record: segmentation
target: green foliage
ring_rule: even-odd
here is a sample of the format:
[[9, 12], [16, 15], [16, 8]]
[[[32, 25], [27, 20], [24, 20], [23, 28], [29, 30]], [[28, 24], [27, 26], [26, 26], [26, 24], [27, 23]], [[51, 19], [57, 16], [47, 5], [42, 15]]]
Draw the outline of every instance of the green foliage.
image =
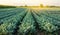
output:
[[[27, 32], [31, 33], [35, 31], [34, 21], [32, 16], [30, 12], [27, 13], [27, 14], [21, 23], [22, 23], [19, 27], [19, 32], [23, 34], [24, 35], [27, 33], [29, 33]], [[31, 32], [29, 32], [29, 31], [30, 31]]]
[[[26, 9], [26, 8], [7, 8], [7, 9], [0, 9], [0, 34], [3, 34], [4, 33], [4, 34], [7, 34], [7, 33], [12, 35], [12, 33], [15, 33], [16, 34], [17, 33], [18, 35], [21, 35], [22, 34], [22, 35], [26, 35], [27, 34], [27, 35], [34, 35], [35, 34], [36, 35], [37, 33], [36, 32], [40, 31], [41, 32], [44, 31], [45, 35], [55, 35], [53, 34], [55, 32], [56, 33], [56, 35], [59, 35], [57, 34], [58, 31], [57, 30], [59, 30], [60, 29], [60, 14], [56, 14], [60, 12], [60, 10], [47, 10], [45, 11], [45, 10], [40, 10], [35, 12], [34, 10], [31, 10], [31, 9]], [[39, 30], [37, 31], [37, 30]], [[33, 11], [33, 12], [32, 12]], [[38, 26], [38, 27], [37, 26]], [[37, 28], [37, 29], [36, 29]], [[56, 32], [55, 31], [56, 31]], [[47, 33], [48, 33], [48, 34]]]

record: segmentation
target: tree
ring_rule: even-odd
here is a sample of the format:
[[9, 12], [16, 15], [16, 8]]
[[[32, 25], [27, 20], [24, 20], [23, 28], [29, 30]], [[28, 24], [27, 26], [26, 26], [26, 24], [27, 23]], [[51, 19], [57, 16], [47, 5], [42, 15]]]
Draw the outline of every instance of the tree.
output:
[[43, 4], [40, 4], [40, 7], [43, 7]]
[[24, 6], [27, 7], [27, 5]]

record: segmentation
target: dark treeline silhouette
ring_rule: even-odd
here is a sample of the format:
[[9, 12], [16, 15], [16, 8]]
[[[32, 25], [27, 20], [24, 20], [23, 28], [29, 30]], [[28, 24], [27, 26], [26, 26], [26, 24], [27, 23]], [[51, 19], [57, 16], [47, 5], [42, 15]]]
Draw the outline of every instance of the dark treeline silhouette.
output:
[[55, 8], [53, 7], [57, 8], [60, 8], [60, 6], [47, 6], [45, 7], [50, 7]]
[[39, 5], [41, 6], [29, 6], [26, 4], [23, 6], [14, 6], [4, 5], [0, 5], [0, 8], [15, 8], [26, 7], [38, 7], [45, 8], [43, 7], [52, 8], [60, 8], [60, 6], [51, 6], [47, 5], [45, 6], [42, 4]]
[[0, 8], [16, 8], [16, 6], [12, 6], [4, 5], [0, 5]]

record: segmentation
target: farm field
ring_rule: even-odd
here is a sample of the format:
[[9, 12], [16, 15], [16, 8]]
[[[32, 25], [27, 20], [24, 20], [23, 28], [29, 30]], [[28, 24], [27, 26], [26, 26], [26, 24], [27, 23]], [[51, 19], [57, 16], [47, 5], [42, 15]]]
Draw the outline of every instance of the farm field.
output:
[[60, 31], [60, 9], [52, 8], [54, 9], [38, 9], [24, 8], [8, 8], [4, 9], [0, 9], [0, 35], [59, 35]]

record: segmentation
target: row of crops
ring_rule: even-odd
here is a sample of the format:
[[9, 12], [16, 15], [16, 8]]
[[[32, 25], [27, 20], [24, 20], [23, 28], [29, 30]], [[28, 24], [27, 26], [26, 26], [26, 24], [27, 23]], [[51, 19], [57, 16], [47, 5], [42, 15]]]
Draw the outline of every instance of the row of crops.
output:
[[[39, 10], [38, 12], [35, 10], [35, 11], [33, 11], [33, 15], [34, 15], [34, 17], [37, 23], [37, 22], [39, 27], [38, 29], [40, 29], [42, 31], [44, 30], [45, 32], [50, 32], [51, 33], [51, 35], [58, 35], [59, 32], [58, 31], [60, 31], [60, 18], [59, 17], [60, 17], [60, 15], [58, 13], [60, 13], [60, 10], [56, 11], [54, 10], [53, 11], [51, 10], [51, 11], [48, 11], [48, 10]], [[54, 34], [54, 33], [57, 33], [57, 34]], [[34, 13], [34, 12], [36, 12]], [[56, 15], [54, 16], [54, 15]], [[54, 14], [54, 15], [53, 15]], [[59, 16], [59, 17], [58, 16]], [[58, 32], [58, 33], [57, 32]], [[47, 35], [47, 34], [46, 35]]]
[[60, 13], [60, 10], [55, 10], [57, 11], [53, 10], [39, 10], [39, 11], [25, 8], [9, 8], [7, 9], [0, 9], [0, 35], [58, 35], [58, 34], [60, 30], [60, 17], [59, 19], [60, 15], [56, 13]]
[[45, 16], [44, 20], [46, 18], [47, 19], [53, 24], [59, 26], [60, 28], [60, 23], [59, 25], [60, 21], [60, 13], [59, 15], [60, 11], [60, 10], [56, 11], [55, 10], [51, 11], [53, 10], [49, 11], [48, 10], [46, 11], [40, 11], [36, 14], [40, 15], [38, 16], [43, 15], [44, 18]]
[[[19, 9], [14, 9], [9, 11], [3, 12], [1, 13], [0, 18], [0, 34], [4, 34], [8, 33], [12, 34], [15, 30], [17, 27], [17, 25], [21, 23], [20, 22], [26, 14], [27, 13], [27, 9], [21, 8]], [[19, 22], [20, 23], [18, 23], [18, 22]]]
[[25, 17], [24, 18], [22, 22], [20, 23], [22, 23], [19, 27], [19, 31], [21, 35], [30, 34], [28, 33], [33, 33], [35, 30], [35, 26], [34, 25], [35, 21], [34, 21], [30, 11], [29, 11]]

